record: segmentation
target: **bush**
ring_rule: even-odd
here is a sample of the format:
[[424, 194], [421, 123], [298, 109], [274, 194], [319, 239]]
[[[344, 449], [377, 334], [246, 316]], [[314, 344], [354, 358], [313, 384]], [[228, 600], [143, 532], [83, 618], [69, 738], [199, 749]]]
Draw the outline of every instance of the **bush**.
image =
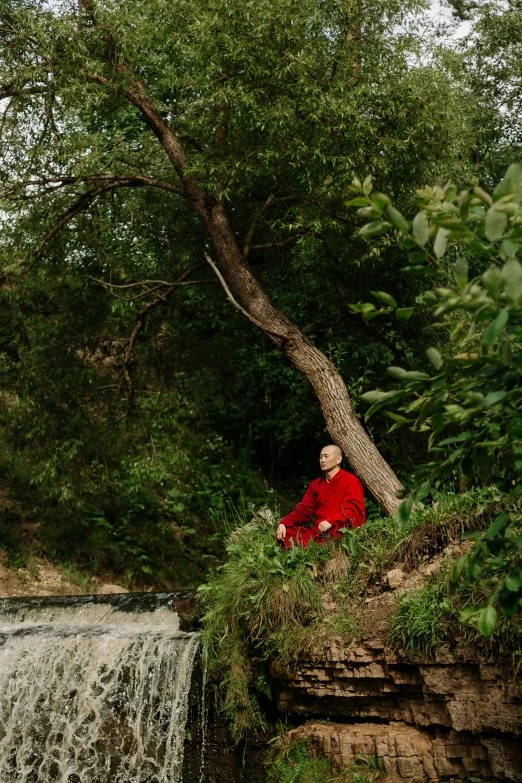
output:
[[[398, 389], [369, 391], [362, 398], [372, 404], [365, 418], [400, 401], [399, 412], [388, 412], [393, 422], [389, 432], [408, 425], [412, 431], [429, 433], [429, 446], [434, 460], [415, 469], [410, 496], [402, 504], [399, 516], [405, 521], [415, 502], [422, 502], [437, 487], [463, 479], [470, 485], [493, 483], [506, 494], [509, 502], [522, 499], [520, 472], [522, 465], [522, 266], [519, 260], [522, 250], [522, 166], [514, 163], [490, 195], [474, 181], [471, 188], [460, 193], [452, 183], [418, 190], [420, 210], [411, 222], [403, 218], [386, 195], [372, 193], [371, 179], [360, 186], [364, 196], [354, 200], [363, 215], [379, 218], [358, 232], [367, 237], [396, 228], [401, 246], [409, 252], [409, 263], [404, 272], [431, 276], [437, 283], [415, 300], [438, 319], [437, 327], [448, 330], [449, 339], [440, 350], [433, 346], [426, 351], [431, 373], [390, 366], [389, 374], [400, 382]], [[478, 579], [486, 564], [499, 566], [489, 591], [480, 605], [471, 606], [466, 619], [476, 621], [481, 634], [491, 636], [498, 620], [497, 604], [506, 618], [514, 615], [522, 604], [522, 536], [516, 533], [522, 518], [521, 507], [515, 503], [511, 514], [500, 513], [485, 534], [475, 534], [476, 548], [456, 564], [449, 577], [454, 588], [465, 571], [467, 579]], [[377, 311], [374, 305], [362, 304], [355, 306], [364, 318], [394, 313], [401, 319], [406, 313], [388, 293], [375, 292], [386, 306]]]

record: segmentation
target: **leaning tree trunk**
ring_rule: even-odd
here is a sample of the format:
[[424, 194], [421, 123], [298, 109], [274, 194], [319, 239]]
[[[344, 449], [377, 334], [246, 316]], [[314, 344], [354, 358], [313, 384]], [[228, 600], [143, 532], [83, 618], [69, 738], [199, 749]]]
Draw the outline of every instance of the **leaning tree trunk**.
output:
[[[319, 400], [331, 438], [343, 450], [352, 468], [383, 509], [389, 513], [394, 513], [400, 505], [395, 493], [403, 486], [366, 433], [354, 413], [347, 390], [342, 378], [334, 366], [320, 350], [314, 346], [299, 328], [274, 306], [250, 270], [246, 259], [241, 252], [227, 217], [223, 203], [219, 198], [209, 195], [190, 170], [190, 163], [180, 140], [165, 121], [147, 94], [142, 83], [134, 81], [123, 93], [140, 111], [144, 120], [156, 136], [173, 166], [181, 182], [183, 195], [204, 221], [211, 236], [224, 284], [241, 303], [243, 312], [279, 347], [293, 365], [309, 380]], [[122, 76], [128, 77], [127, 69], [116, 59], [111, 59], [112, 65]], [[92, 76], [98, 83], [107, 84], [107, 80], [98, 76]]]
[[354, 412], [346, 386], [340, 374], [332, 363], [304, 334], [298, 327], [276, 308], [251, 272], [237, 245], [222, 204], [217, 201], [202, 214], [211, 235], [223, 277], [232, 292], [240, 301], [251, 320], [278, 346], [293, 365], [309, 380], [319, 400], [325, 420], [327, 429], [333, 441], [342, 449], [352, 468], [383, 509], [389, 513], [394, 513], [400, 504], [396, 492], [403, 487], [395, 474], [366, 433]]

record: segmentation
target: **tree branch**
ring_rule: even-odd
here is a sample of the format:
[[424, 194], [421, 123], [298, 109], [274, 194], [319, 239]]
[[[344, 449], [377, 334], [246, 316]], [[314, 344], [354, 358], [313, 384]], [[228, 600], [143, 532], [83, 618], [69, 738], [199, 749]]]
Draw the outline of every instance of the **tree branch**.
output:
[[123, 361], [122, 370], [127, 388], [127, 416], [133, 404], [134, 398], [134, 388], [129, 369], [136, 341], [143, 327], [146, 315], [155, 307], [159, 304], [166, 301], [176, 289], [186, 283], [186, 279], [189, 275], [203, 267], [203, 264], [196, 264], [185, 270], [175, 281], [170, 284], [163, 293], [159, 293], [138, 312], [136, 322], [123, 355]]
[[246, 261], [251, 249], [263, 249], [268, 247], [281, 246], [272, 244], [252, 246], [252, 242], [259, 218], [269, 207], [277, 203], [291, 201], [305, 201], [313, 203], [317, 203], [317, 197], [302, 196], [294, 195], [284, 196], [275, 198], [272, 192], [268, 197], [254, 218], [245, 236], [245, 242], [243, 248], [243, 255]]
[[266, 200], [260, 209], [257, 215], [253, 219], [251, 224], [245, 237], [245, 241], [243, 249], [243, 255], [246, 261], [250, 251], [251, 245], [257, 224], [260, 216], [267, 210], [270, 205], [274, 200], [274, 195], [275, 194], [271, 193]]
[[303, 236], [311, 235], [315, 236], [316, 234], [313, 232], [301, 232], [282, 241], [256, 245], [254, 245], [250, 248], [253, 250], [260, 250], [274, 248], [278, 248], [283, 247], [298, 239]]
[[183, 196], [183, 189], [173, 184], [156, 178], [133, 174], [100, 174], [77, 177], [51, 177], [25, 181], [15, 185], [3, 193], [1, 197], [8, 198], [15, 195], [19, 189], [44, 185], [57, 185], [44, 192], [35, 195], [21, 196], [21, 198], [33, 198], [62, 188], [72, 184], [92, 182], [106, 183], [108, 189], [115, 187], [154, 187]]
[[9, 85], [0, 86], [0, 100], [8, 98], [17, 97], [21, 95], [30, 95], [47, 93], [51, 91], [51, 87], [48, 85], [17, 88]]
[[285, 342], [288, 340], [288, 336], [268, 329], [256, 319], [245, 309], [240, 305], [234, 297], [220, 271], [217, 266], [208, 254], [206, 252], [204, 255], [211, 268], [213, 269], [227, 296], [232, 305], [241, 312], [244, 316], [265, 333]]

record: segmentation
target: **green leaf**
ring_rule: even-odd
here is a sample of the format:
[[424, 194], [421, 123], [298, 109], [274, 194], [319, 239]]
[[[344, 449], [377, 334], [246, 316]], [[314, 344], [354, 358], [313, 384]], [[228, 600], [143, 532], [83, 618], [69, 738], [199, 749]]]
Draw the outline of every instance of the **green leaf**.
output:
[[467, 561], [467, 555], [463, 555], [456, 561], [452, 564], [449, 575], [450, 591], [454, 592], [455, 587], [458, 582], [460, 578]]
[[493, 523], [489, 527], [487, 531], [483, 537], [487, 540], [491, 540], [500, 535], [508, 525], [510, 521], [510, 515], [506, 512], [501, 512], [495, 519]]
[[458, 203], [459, 209], [459, 215], [462, 221], [466, 221], [469, 217], [469, 213], [470, 205], [472, 198], [468, 190], [466, 190], [461, 192]]
[[484, 399], [483, 404], [485, 408], [489, 408], [505, 399], [507, 392], [501, 391], [493, 392], [488, 393]]
[[506, 588], [510, 591], [518, 591], [522, 586], [522, 566], [519, 562], [508, 574], [505, 579], [505, 584]]
[[391, 228], [391, 224], [385, 221], [374, 221], [364, 226], [357, 232], [359, 236], [364, 237], [368, 237], [376, 235], [382, 233], [390, 228]]
[[373, 205], [371, 206], [362, 207], [356, 211], [359, 217], [370, 218], [377, 218], [381, 216], [380, 210], [377, 210]]
[[428, 219], [424, 211], [420, 211], [413, 220], [412, 229], [413, 237], [420, 246], [424, 246], [428, 240], [430, 227]]
[[456, 283], [459, 284], [462, 280], [467, 279], [468, 273], [468, 264], [467, 260], [463, 257], [458, 257], [455, 263], [453, 272]]
[[452, 202], [456, 199], [457, 195], [457, 189], [455, 185], [450, 182], [446, 186], [444, 191], [445, 197], [445, 202]]
[[400, 423], [411, 423], [411, 420], [399, 414], [389, 411], [388, 410], [387, 415], [394, 420]]
[[443, 361], [442, 357], [440, 353], [437, 349], [431, 347], [427, 349], [426, 353], [429, 360], [436, 370], [439, 370], [443, 365]]
[[464, 623], [469, 621], [473, 617], [480, 611], [477, 607], [473, 606], [468, 606], [460, 613], [459, 620]]
[[434, 244], [434, 252], [437, 258], [441, 258], [444, 254], [447, 248], [449, 234], [449, 230], [444, 228], [440, 228], [436, 236]]
[[497, 623], [498, 617], [496, 609], [491, 605], [484, 608], [480, 613], [477, 624], [478, 629], [483, 636], [488, 637], [492, 634]]
[[492, 206], [486, 214], [485, 223], [485, 233], [487, 238], [492, 242], [498, 240], [503, 234], [507, 225], [507, 214], [498, 210], [496, 206]]
[[519, 607], [520, 600], [522, 597], [522, 591], [510, 591], [505, 588], [501, 592], [499, 598], [499, 602], [503, 615], [509, 618], [513, 616]]
[[396, 367], [392, 366], [387, 368], [387, 372], [394, 377], [401, 379], [407, 374], [407, 372], [404, 368]]
[[391, 204], [390, 198], [386, 195], [382, 193], [374, 193], [371, 197], [372, 202], [374, 203], [376, 207], [382, 211], [389, 205]]
[[421, 485], [417, 491], [415, 498], [415, 502], [420, 502], [430, 494], [431, 490], [431, 481], [427, 480]]
[[475, 581], [479, 577], [483, 567], [482, 558], [477, 556], [468, 558], [466, 565], [466, 577], [472, 581]]
[[484, 285], [491, 297], [496, 301], [499, 299], [502, 289], [504, 278], [501, 270], [496, 267], [491, 267], [483, 274], [482, 278]]
[[502, 273], [504, 279], [506, 295], [509, 301], [515, 304], [518, 302], [522, 295], [522, 267], [516, 259], [509, 259], [504, 266]]
[[429, 380], [430, 376], [425, 373], [418, 371], [408, 371], [401, 377], [408, 380]]
[[356, 198], [350, 200], [350, 201], [346, 202], [346, 206], [357, 206], [361, 207], [366, 206], [371, 206], [371, 200], [365, 197], [356, 197]]
[[379, 402], [386, 398], [388, 392], [373, 390], [375, 391], [369, 391], [361, 395], [361, 399], [368, 403], [372, 403]]
[[497, 202], [505, 196], [516, 193], [518, 189], [511, 180], [510, 178], [504, 177], [498, 184], [492, 194], [493, 201]]
[[413, 505], [413, 498], [414, 497], [410, 496], [401, 504], [398, 510], [397, 517], [400, 525], [403, 526], [407, 523], [411, 514], [412, 509]]
[[412, 316], [414, 312], [414, 308], [400, 308], [395, 311], [395, 316], [397, 320], [402, 321], [407, 321]]
[[393, 308], [397, 308], [397, 302], [392, 296], [385, 292], [374, 291], [369, 292], [376, 298], [381, 301]]
[[372, 176], [370, 173], [365, 179], [362, 186], [363, 191], [366, 196], [369, 196], [373, 188], [372, 181]]
[[487, 328], [485, 329], [482, 340], [485, 345], [490, 346], [492, 344], [508, 323], [509, 317], [509, 310], [505, 308], [506, 309], [501, 310], [495, 319], [491, 321]]
[[504, 177], [505, 180], [509, 179], [516, 186], [520, 188], [522, 187], [522, 164], [516, 163], [509, 166]]
[[409, 230], [409, 223], [397, 209], [392, 206], [388, 206], [386, 209], [386, 212], [389, 218], [393, 225], [401, 231], [407, 233]]

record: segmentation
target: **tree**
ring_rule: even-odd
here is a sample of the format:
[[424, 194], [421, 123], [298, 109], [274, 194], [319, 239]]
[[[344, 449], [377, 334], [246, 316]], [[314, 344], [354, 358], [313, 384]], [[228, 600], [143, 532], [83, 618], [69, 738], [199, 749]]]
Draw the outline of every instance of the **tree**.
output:
[[[453, 165], [466, 145], [463, 132], [452, 133], [451, 107], [459, 96], [442, 73], [435, 88], [431, 66], [418, 70], [408, 67], [408, 58], [417, 45], [414, 33], [399, 34], [397, 24], [415, 8], [383, 2], [379, 13], [373, 8], [357, 24], [357, 36], [352, 36], [353, 16], [341, 2], [203, 2], [196, 0], [177, 5], [160, 0], [102, 4], [86, 0], [78, 17], [64, 6], [48, 10], [43, 3], [18, 1], [5, 4], [0, 12], [3, 26], [2, 96], [8, 101], [4, 115], [4, 181], [6, 197], [23, 203], [14, 243], [18, 260], [6, 264], [7, 272], [24, 271], [43, 258], [65, 229], [77, 227], [79, 216], [115, 194], [125, 204], [125, 189], [157, 188], [172, 200], [172, 215], [199, 238], [173, 271], [178, 279], [205, 258], [221, 281], [230, 301], [281, 350], [287, 359], [309, 380], [320, 402], [330, 436], [342, 447], [351, 465], [385, 511], [395, 512], [400, 482], [357, 421], [342, 375], [296, 324], [275, 305], [252, 270], [268, 250], [319, 241], [323, 231], [339, 231], [346, 223], [341, 206], [352, 178], [353, 157], [366, 169], [396, 177], [399, 167], [420, 168], [417, 141], [425, 153], [424, 169], [436, 169], [441, 156]], [[36, 250], [29, 242], [37, 220], [42, 222]], [[379, 83], [386, 66], [386, 84]]]
[[[420, 296], [420, 305], [432, 311], [442, 327], [448, 327], [450, 338], [441, 354], [434, 346], [427, 351], [432, 373], [393, 367], [388, 372], [402, 384], [398, 389], [369, 391], [362, 397], [371, 404], [366, 417], [400, 401], [399, 412], [391, 412], [392, 430], [405, 426], [428, 433], [433, 460], [417, 468], [411, 483], [410, 494], [398, 514], [406, 520], [414, 502], [422, 502], [449, 477], [462, 472], [472, 484], [492, 482], [505, 493], [505, 505], [515, 502], [512, 512], [501, 511], [486, 531], [474, 531], [466, 536], [473, 539], [476, 546], [453, 565], [449, 582], [454, 587], [465, 569], [469, 580], [478, 581], [486, 565], [493, 571], [486, 583], [488, 594], [482, 605], [466, 608], [461, 619], [477, 622], [482, 635], [491, 636], [497, 622], [497, 603], [506, 617], [512, 617], [522, 604], [522, 541], [520, 512], [522, 453], [522, 267], [520, 260], [522, 245], [522, 165], [513, 164], [491, 194], [482, 189], [475, 180], [473, 187], [458, 194], [454, 185], [418, 190], [420, 210], [412, 221], [407, 221], [381, 193], [378, 200], [368, 198], [368, 205], [392, 221], [417, 264], [413, 271], [438, 277], [441, 284]], [[442, 261], [450, 253], [454, 260], [451, 281]], [[369, 234], [368, 224], [360, 232]], [[393, 227], [386, 221], [385, 230]]]

